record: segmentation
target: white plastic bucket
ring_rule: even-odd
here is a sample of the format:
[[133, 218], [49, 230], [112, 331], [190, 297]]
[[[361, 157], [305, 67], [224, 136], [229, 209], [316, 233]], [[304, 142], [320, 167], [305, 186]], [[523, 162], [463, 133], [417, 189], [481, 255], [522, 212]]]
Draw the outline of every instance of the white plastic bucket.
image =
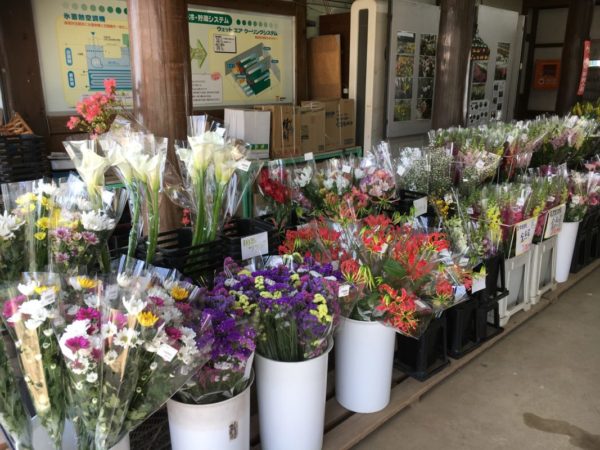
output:
[[300, 362], [283, 362], [271, 360], [256, 354], [255, 361], [261, 446], [262, 450], [318, 450], [322, 449], [326, 398], [328, 357], [332, 344], [327, 351], [318, 357]]
[[378, 322], [366, 322], [343, 318], [335, 337], [336, 399], [342, 406], [351, 411], [362, 413], [370, 413], [379, 411], [385, 408], [390, 401], [394, 351], [396, 334], [393, 328], [384, 326]]
[[567, 281], [569, 275], [577, 234], [579, 226], [579, 222], [563, 222], [562, 229], [558, 235], [557, 248], [557, 254], [556, 273], [555, 278], [557, 282], [561, 283]]
[[250, 445], [250, 395], [252, 382], [250, 382], [246, 389], [234, 397], [217, 403], [200, 405], [186, 404], [171, 399], [167, 403], [167, 407], [171, 440], [171, 446], [173, 450], [200, 450], [204, 449], [243, 450], [248, 449]]

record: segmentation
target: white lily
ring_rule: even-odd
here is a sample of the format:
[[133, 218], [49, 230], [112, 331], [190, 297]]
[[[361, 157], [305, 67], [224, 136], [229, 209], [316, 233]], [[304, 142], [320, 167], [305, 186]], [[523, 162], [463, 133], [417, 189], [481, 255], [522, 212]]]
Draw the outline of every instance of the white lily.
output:
[[215, 177], [218, 183], [222, 185], [226, 185], [234, 174], [236, 166], [236, 161], [234, 157], [233, 146], [224, 146], [221, 150], [217, 150], [213, 155], [214, 161]]
[[225, 145], [225, 140], [222, 135], [216, 132], [206, 132], [199, 136], [188, 137], [188, 141], [192, 149], [182, 153], [182, 160], [190, 172], [194, 172], [200, 170], [204, 171], [210, 164], [216, 151]]
[[95, 141], [88, 141], [72, 141], [62, 142], [72, 160], [78, 172], [86, 184], [89, 192], [94, 192], [104, 185], [104, 174], [110, 165], [108, 159], [95, 152]]

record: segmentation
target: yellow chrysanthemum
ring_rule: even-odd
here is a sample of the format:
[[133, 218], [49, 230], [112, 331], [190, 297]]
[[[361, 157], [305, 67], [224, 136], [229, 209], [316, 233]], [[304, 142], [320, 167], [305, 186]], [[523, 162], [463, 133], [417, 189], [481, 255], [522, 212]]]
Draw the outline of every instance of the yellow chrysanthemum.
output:
[[44, 292], [49, 289], [54, 289], [55, 292], [58, 292], [59, 290], [58, 286], [52, 286], [40, 285], [42, 286], [35, 287], [34, 290], [36, 294], [40, 295]]
[[35, 194], [31, 193], [27, 193], [20, 196], [15, 200], [15, 203], [20, 206], [36, 202], [37, 201], [37, 197]]
[[40, 241], [45, 239], [46, 237], [46, 233], [44, 232], [38, 232], [34, 234], [34, 238]]
[[175, 286], [171, 289], [170, 294], [172, 298], [176, 301], [183, 301], [187, 300], [190, 294], [188, 290], [183, 287], [179, 286]]
[[84, 276], [80, 276], [76, 278], [78, 283], [83, 289], [92, 289], [97, 287], [98, 283], [98, 281]]
[[40, 196], [40, 201], [41, 205], [45, 208], [49, 208], [48, 207], [50, 203], [48, 198], [44, 196]]
[[145, 311], [138, 314], [137, 318], [139, 323], [144, 327], [151, 327], [160, 319], [155, 314], [149, 311]]
[[36, 226], [41, 229], [44, 230], [49, 229], [50, 219], [51, 218], [43, 216], [45, 217], [41, 217], [36, 223]]

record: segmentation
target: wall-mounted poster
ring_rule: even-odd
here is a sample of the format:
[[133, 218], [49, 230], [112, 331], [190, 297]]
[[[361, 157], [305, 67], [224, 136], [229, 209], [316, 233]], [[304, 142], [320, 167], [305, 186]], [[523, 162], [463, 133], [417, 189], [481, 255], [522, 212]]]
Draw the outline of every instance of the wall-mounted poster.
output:
[[410, 1], [395, 0], [388, 2], [391, 6], [391, 19], [388, 52], [389, 64], [387, 81], [386, 136], [395, 137], [425, 133], [431, 128], [432, 111], [435, 83], [436, 59], [437, 52], [440, 8], [434, 5]]
[[294, 103], [294, 18], [290, 16], [242, 12], [227, 9], [190, 7], [188, 13], [191, 55], [192, 85], [193, 107], [215, 107], [275, 103]]
[[127, 11], [127, 2], [123, 0], [100, 0], [92, 2], [81, 1], [43, 0], [33, 0], [33, 8], [47, 112], [65, 112], [72, 111], [78, 101], [91, 94], [104, 90], [103, 82], [104, 78], [114, 78], [117, 83], [117, 89], [124, 97], [126, 104], [131, 102], [131, 73]]
[[508, 73], [508, 66], [510, 54], [510, 43], [499, 42], [497, 48], [492, 98], [492, 116], [499, 120], [503, 119], [503, 114], [505, 99], [506, 81]]

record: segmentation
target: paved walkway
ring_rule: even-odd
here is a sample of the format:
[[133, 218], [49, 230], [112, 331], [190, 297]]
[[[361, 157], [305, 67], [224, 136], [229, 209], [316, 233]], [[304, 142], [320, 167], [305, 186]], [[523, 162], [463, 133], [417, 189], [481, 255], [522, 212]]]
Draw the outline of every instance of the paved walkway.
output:
[[492, 450], [496, 449], [535, 450], [573, 449], [600, 450], [600, 268], [570, 289], [560, 299], [523, 325], [425, 396], [421, 402], [399, 414], [355, 447], [356, 450], [415, 449], [422, 450]]

